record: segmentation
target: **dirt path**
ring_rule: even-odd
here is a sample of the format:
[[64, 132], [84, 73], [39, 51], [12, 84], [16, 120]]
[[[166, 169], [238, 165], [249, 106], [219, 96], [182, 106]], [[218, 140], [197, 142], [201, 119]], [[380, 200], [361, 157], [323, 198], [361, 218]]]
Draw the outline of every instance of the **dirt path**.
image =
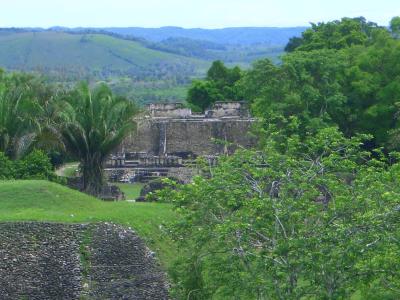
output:
[[57, 176], [66, 176], [65, 173], [66, 170], [71, 168], [78, 169], [79, 165], [79, 163], [75, 162], [71, 162], [73, 163], [68, 163], [63, 165], [57, 169], [56, 170], [55, 172]]

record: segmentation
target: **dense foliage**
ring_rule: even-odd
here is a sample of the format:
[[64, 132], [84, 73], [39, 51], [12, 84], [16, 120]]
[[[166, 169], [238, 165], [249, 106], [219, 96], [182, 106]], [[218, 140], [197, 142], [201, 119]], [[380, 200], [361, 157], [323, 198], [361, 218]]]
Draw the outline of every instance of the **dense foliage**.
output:
[[361, 18], [357, 18], [316, 25], [304, 32], [298, 47], [293, 47], [293, 51], [283, 56], [281, 65], [274, 65], [268, 60], [262, 60], [255, 63], [253, 68], [246, 73], [237, 85], [237, 90], [241, 92], [243, 98], [253, 103], [254, 114], [267, 120], [271, 120], [276, 126], [290, 130], [286, 125], [291, 118], [296, 118], [300, 125], [298, 133], [302, 135], [327, 126], [337, 125], [346, 136], [351, 137], [358, 133], [367, 133], [373, 135], [373, 144], [390, 148], [397, 149], [398, 107], [400, 91], [400, 42], [393, 33]]
[[22, 159], [16, 160], [11, 160], [0, 151], [0, 180], [21, 179], [39, 179], [54, 180], [58, 180], [53, 171], [53, 167], [50, 162], [49, 157], [43, 152], [39, 150], [34, 150]]
[[[398, 299], [400, 295], [400, 273], [397, 266], [400, 253], [400, 226], [399, 152], [390, 152], [399, 148], [400, 125], [398, 119], [400, 88], [400, 42], [398, 38], [398, 17], [392, 20], [390, 29], [382, 28], [362, 18], [347, 19], [314, 25], [300, 37], [290, 42], [281, 64], [277, 65], [266, 59], [257, 62], [230, 87], [237, 99], [244, 98], [252, 104], [253, 114], [259, 118], [255, 131], [261, 141], [257, 149], [237, 151], [233, 156], [221, 158], [216, 168], [205, 168], [204, 175], [195, 178], [193, 184], [177, 186], [175, 190], [162, 190], [158, 196], [174, 203], [181, 219], [171, 228], [171, 235], [180, 246], [181, 252], [171, 272], [176, 296], [181, 299], [350, 299]], [[223, 74], [194, 84], [209, 87], [225, 75], [216, 68], [210, 74]]]
[[207, 72], [207, 76], [205, 80], [194, 80], [188, 92], [187, 101], [195, 111], [204, 111], [217, 101], [236, 101], [241, 100], [235, 89], [235, 84], [240, 80], [242, 72], [239, 67], [228, 68], [220, 61], [215, 61]]
[[300, 51], [306, 51], [322, 49], [340, 49], [349, 47], [355, 45], [366, 45], [371, 41], [373, 34], [379, 27], [376, 23], [371, 22], [367, 22], [365, 18], [361, 17], [357, 18], [344, 18], [340, 21], [338, 20], [326, 23], [311, 24], [311, 28], [306, 30], [302, 33], [302, 37], [295, 37], [290, 40], [285, 49], [286, 51], [290, 52], [295, 50]]
[[275, 132], [271, 132], [267, 143], [258, 151], [241, 151], [230, 157], [222, 159], [219, 164], [211, 173], [211, 178], [197, 177], [192, 184], [180, 187], [176, 190], [162, 191], [161, 198], [172, 199], [181, 217], [172, 229], [172, 235], [182, 251], [172, 272], [175, 283], [175, 291], [180, 299], [345, 299], [359, 293], [366, 299], [397, 299], [400, 295], [399, 287], [400, 275], [395, 262], [400, 254], [400, 221], [399, 208], [400, 204], [398, 174], [400, 166], [394, 156], [390, 163], [384, 159], [371, 159], [371, 153], [364, 152], [360, 147], [366, 137], [345, 138], [336, 128], [326, 128], [313, 135], [307, 135], [302, 143], [296, 136], [286, 139], [287, 148], [284, 153], [276, 147]]
[[246, 100], [252, 103], [253, 114], [282, 129], [290, 130], [287, 125], [291, 118], [295, 118], [299, 124], [297, 133], [301, 135], [332, 125], [337, 125], [346, 136], [351, 137], [358, 133], [367, 133], [373, 136], [372, 145], [394, 149], [398, 149], [399, 131], [398, 115], [400, 99], [400, 62], [399, 17], [392, 18], [390, 29], [380, 27], [361, 18], [344, 18], [340, 21], [314, 24], [299, 37], [293, 38], [287, 45], [288, 53], [281, 58], [282, 62], [278, 65], [267, 59], [257, 61], [250, 70], [242, 71], [238, 68], [226, 68], [221, 61], [214, 62], [207, 74], [206, 80], [195, 80], [188, 92], [187, 100], [196, 110], [204, 110], [216, 101]]
[[24, 155], [30, 151], [34, 145], [48, 146], [52, 147], [56, 146], [56, 141], [50, 138], [49, 133], [52, 129], [49, 120], [52, 116], [53, 112], [48, 105], [52, 100], [55, 92], [51, 87], [47, 85], [39, 78], [29, 75], [20, 73], [8, 74], [0, 70], [0, 151], [13, 158], [18, 158]]

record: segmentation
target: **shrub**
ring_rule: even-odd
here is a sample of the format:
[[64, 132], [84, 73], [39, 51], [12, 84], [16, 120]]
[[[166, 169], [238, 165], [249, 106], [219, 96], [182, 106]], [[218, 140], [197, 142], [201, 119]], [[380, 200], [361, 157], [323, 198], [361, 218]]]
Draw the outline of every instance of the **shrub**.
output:
[[46, 154], [39, 150], [34, 150], [23, 159], [15, 162], [16, 168], [16, 179], [51, 179], [54, 175], [50, 161]]
[[14, 165], [12, 161], [2, 152], [0, 152], [0, 180], [13, 179], [13, 178], [15, 174]]

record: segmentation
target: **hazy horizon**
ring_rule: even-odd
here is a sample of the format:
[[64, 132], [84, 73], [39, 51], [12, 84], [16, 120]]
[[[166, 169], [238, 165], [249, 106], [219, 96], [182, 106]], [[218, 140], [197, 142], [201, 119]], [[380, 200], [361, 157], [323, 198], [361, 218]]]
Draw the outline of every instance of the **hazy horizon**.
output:
[[156, 27], [134, 26], [111, 26], [113, 25], [105, 26], [74, 26], [72, 27], [68, 26], [56, 25], [58, 24], [46, 27], [34, 26], [0, 26], [0, 28], [7, 29], [17, 28], [22, 29], [26, 28], [27, 29], [45, 29], [43, 30], [61, 28], [74, 29], [87, 28], [91, 29], [114, 28], [136, 28], [153, 29], [172, 28], [176, 28], [188, 30], [194, 30], [198, 29], [205, 30], [216, 30], [240, 28], [249, 28], [247, 29], [256, 28], [275, 28], [279, 29], [290, 28], [297, 28], [310, 27], [310, 24], [306, 25], [292, 26], [233, 26], [216, 28], [198, 27], [186, 27], [171, 25], [167, 25]]
[[84, 2], [77, 0], [39, 0], [33, 1], [16, 0], [4, 3], [0, 14], [0, 27], [34, 27], [47, 28], [56, 26], [73, 28], [80, 27], [90, 27], [94, 28], [109, 27], [142, 27], [146, 28], [177, 27], [189, 29], [199, 28], [206, 29], [218, 29], [236, 27], [301, 27], [308, 26], [310, 22], [314, 23], [331, 21], [345, 17], [357, 17], [361, 16], [380, 25], [386, 26], [392, 17], [400, 14], [400, 7], [397, 0], [383, 0], [378, 2], [370, 0], [336, 0], [335, 2], [323, 3], [319, 0], [305, 0], [301, 1], [289, 0], [274, 1], [268, 0], [205, 0], [201, 1], [189, 0], [171, 0], [167, 1], [153, 0], [142, 1], [128, 0], [88, 0]]

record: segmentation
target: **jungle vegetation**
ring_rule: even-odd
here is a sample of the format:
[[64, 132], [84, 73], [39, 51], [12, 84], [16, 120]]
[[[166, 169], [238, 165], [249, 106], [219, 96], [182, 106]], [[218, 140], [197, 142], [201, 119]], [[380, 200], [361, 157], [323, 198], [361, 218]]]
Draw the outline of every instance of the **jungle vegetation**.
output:
[[[104, 184], [103, 165], [109, 154], [121, 143], [124, 138], [134, 127], [133, 116], [138, 112], [138, 108], [133, 101], [114, 95], [106, 85], [100, 85], [91, 89], [85, 82], [72, 89], [66, 89], [46, 84], [37, 77], [21, 73], [1, 73], [0, 75], [0, 151], [5, 165], [10, 165], [7, 160], [22, 160], [35, 150], [45, 151], [50, 157], [58, 153], [79, 161], [83, 180], [83, 189], [90, 194], [99, 195]], [[0, 177], [9, 178], [24, 178], [24, 175], [17, 176], [10, 166], [10, 171], [0, 170]], [[35, 177], [50, 179], [47, 170], [43, 172], [37, 172]]]
[[[400, 91], [400, 62], [399, 17], [392, 19], [390, 28], [383, 28], [362, 18], [346, 18], [333, 22], [314, 24], [298, 38], [291, 39], [282, 58], [282, 63], [277, 65], [266, 59], [257, 61], [250, 70], [238, 72], [239, 78], [233, 83], [228, 78], [233, 71], [219, 62], [214, 64], [205, 80], [194, 82], [188, 94], [188, 101], [202, 108], [219, 99], [224, 92], [234, 92], [228, 99], [233, 100], [245, 99], [251, 104], [253, 115], [260, 119], [254, 131], [260, 142], [256, 149], [240, 149], [233, 156], [221, 158], [217, 167], [194, 179], [193, 184], [178, 186], [172, 190], [165, 189], [158, 194], [161, 199], [172, 202], [179, 213], [178, 220], [171, 228], [171, 235], [181, 251], [171, 271], [175, 295], [181, 299], [398, 299], [400, 295], [400, 273], [397, 266], [400, 255], [399, 123]], [[194, 97], [201, 90], [202, 97]], [[217, 68], [219, 76], [213, 77]]]

